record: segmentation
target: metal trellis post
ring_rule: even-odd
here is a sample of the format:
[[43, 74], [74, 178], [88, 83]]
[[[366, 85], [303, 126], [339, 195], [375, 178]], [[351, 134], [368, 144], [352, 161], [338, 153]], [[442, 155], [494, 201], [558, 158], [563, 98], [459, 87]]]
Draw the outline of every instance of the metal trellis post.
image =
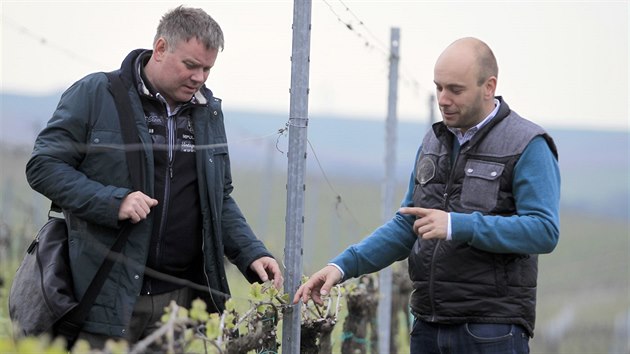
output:
[[[308, 96], [311, 14], [312, 0], [294, 0], [293, 21], [292, 32], [293, 30], [291, 65], [291, 75], [289, 127], [288, 168], [286, 218], [285, 253], [285, 281], [284, 288], [291, 301], [299, 286], [303, 270], [302, 263], [302, 245], [304, 229], [304, 211], [305, 179], [308, 115]], [[298, 354], [300, 350], [300, 305], [286, 308], [283, 318], [282, 352], [289, 354]]]
[[[397, 139], [396, 135], [397, 121], [397, 105], [398, 75], [400, 32], [399, 28], [391, 27], [389, 80], [388, 107], [386, 122], [385, 155], [385, 177], [382, 201], [382, 218], [385, 222], [390, 219], [394, 205], [393, 199], [396, 179], [396, 149]], [[388, 267], [380, 271], [379, 276], [379, 291], [380, 295], [378, 309], [379, 345], [379, 353], [390, 353], [390, 345], [392, 306], [392, 268]]]

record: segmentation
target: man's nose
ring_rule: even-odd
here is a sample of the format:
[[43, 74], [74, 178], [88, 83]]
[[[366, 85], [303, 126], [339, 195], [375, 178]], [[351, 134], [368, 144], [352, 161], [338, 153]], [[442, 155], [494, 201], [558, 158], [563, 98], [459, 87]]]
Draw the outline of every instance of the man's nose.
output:
[[441, 107], [450, 105], [452, 101], [451, 101], [450, 97], [446, 91], [444, 89], [442, 92], [438, 92], [437, 95], [437, 101], [439, 106]]
[[206, 81], [207, 76], [206, 72], [202, 69], [199, 69], [194, 71], [191, 77], [192, 80], [198, 83], [202, 83]]

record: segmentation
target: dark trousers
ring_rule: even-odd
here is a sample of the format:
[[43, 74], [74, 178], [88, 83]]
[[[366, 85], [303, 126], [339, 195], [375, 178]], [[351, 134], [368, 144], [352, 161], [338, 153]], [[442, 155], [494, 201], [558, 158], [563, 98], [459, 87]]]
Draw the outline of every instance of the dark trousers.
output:
[[106, 340], [111, 339], [118, 340], [125, 339], [132, 345], [156, 330], [161, 326], [161, 318], [164, 313], [164, 309], [169, 306], [170, 302], [174, 301], [180, 306], [190, 308], [192, 293], [189, 288], [185, 287], [180, 289], [163, 294], [153, 295], [143, 295], [139, 296], [134, 307], [130, 324], [125, 338], [114, 338], [104, 335], [81, 331], [78, 338], [88, 341], [92, 349], [104, 349]]
[[507, 324], [494, 324], [470, 323], [449, 325], [430, 323], [416, 319], [411, 333], [410, 352], [414, 354], [460, 354], [524, 354], [529, 353], [529, 335], [521, 325]]

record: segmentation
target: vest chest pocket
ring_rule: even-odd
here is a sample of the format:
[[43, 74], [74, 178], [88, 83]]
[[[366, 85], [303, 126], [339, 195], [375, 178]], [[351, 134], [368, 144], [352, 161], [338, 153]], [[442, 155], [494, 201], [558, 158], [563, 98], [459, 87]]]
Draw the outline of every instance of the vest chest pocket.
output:
[[462, 206], [468, 209], [485, 212], [489, 212], [496, 206], [500, 184], [500, 178], [504, 170], [504, 165], [499, 163], [476, 160], [470, 160], [467, 161], [464, 171], [464, 180], [462, 185], [461, 200]]

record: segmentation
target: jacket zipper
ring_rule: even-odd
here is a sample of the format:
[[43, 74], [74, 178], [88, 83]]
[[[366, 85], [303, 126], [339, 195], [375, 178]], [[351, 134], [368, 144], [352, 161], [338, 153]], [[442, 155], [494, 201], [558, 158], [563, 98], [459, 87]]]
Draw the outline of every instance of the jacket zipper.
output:
[[166, 225], [169, 205], [170, 195], [171, 180], [173, 176], [173, 167], [175, 132], [174, 128], [175, 124], [174, 125], [175, 120], [173, 116], [169, 116], [167, 119], [167, 144], [168, 164], [166, 173], [169, 178], [165, 178], [164, 187], [164, 197], [161, 220], [156, 249], [156, 261], [158, 261], [161, 249], [161, 242], [163, 234], [164, 234]]
[[170, 179], [174, 178], [173, 177], [173, 164], [175, 151], [176, 135], [176, 116], [169, 116], [167, 119], [167, 124], [168, 146], [168, 174], [170, 178], [166, 184], [170, 184]]
[[[166, 131], [167, 137], [167, 149], [168, 161], [166, 173], [168, 177], [164, 179], [164, 193], [162, 211], [158, 235], [156, 245], [155, 257], [157, 265], [160, 262], [161, 242], [165, 230], [167, 219], [169, 205], [171, 181], [173, 177], [173, 166], [176, 132], [175, 116], [167, 116], [167, 127]], [[150, 283], [148, 286], [148, 293], [152, 291]]]

